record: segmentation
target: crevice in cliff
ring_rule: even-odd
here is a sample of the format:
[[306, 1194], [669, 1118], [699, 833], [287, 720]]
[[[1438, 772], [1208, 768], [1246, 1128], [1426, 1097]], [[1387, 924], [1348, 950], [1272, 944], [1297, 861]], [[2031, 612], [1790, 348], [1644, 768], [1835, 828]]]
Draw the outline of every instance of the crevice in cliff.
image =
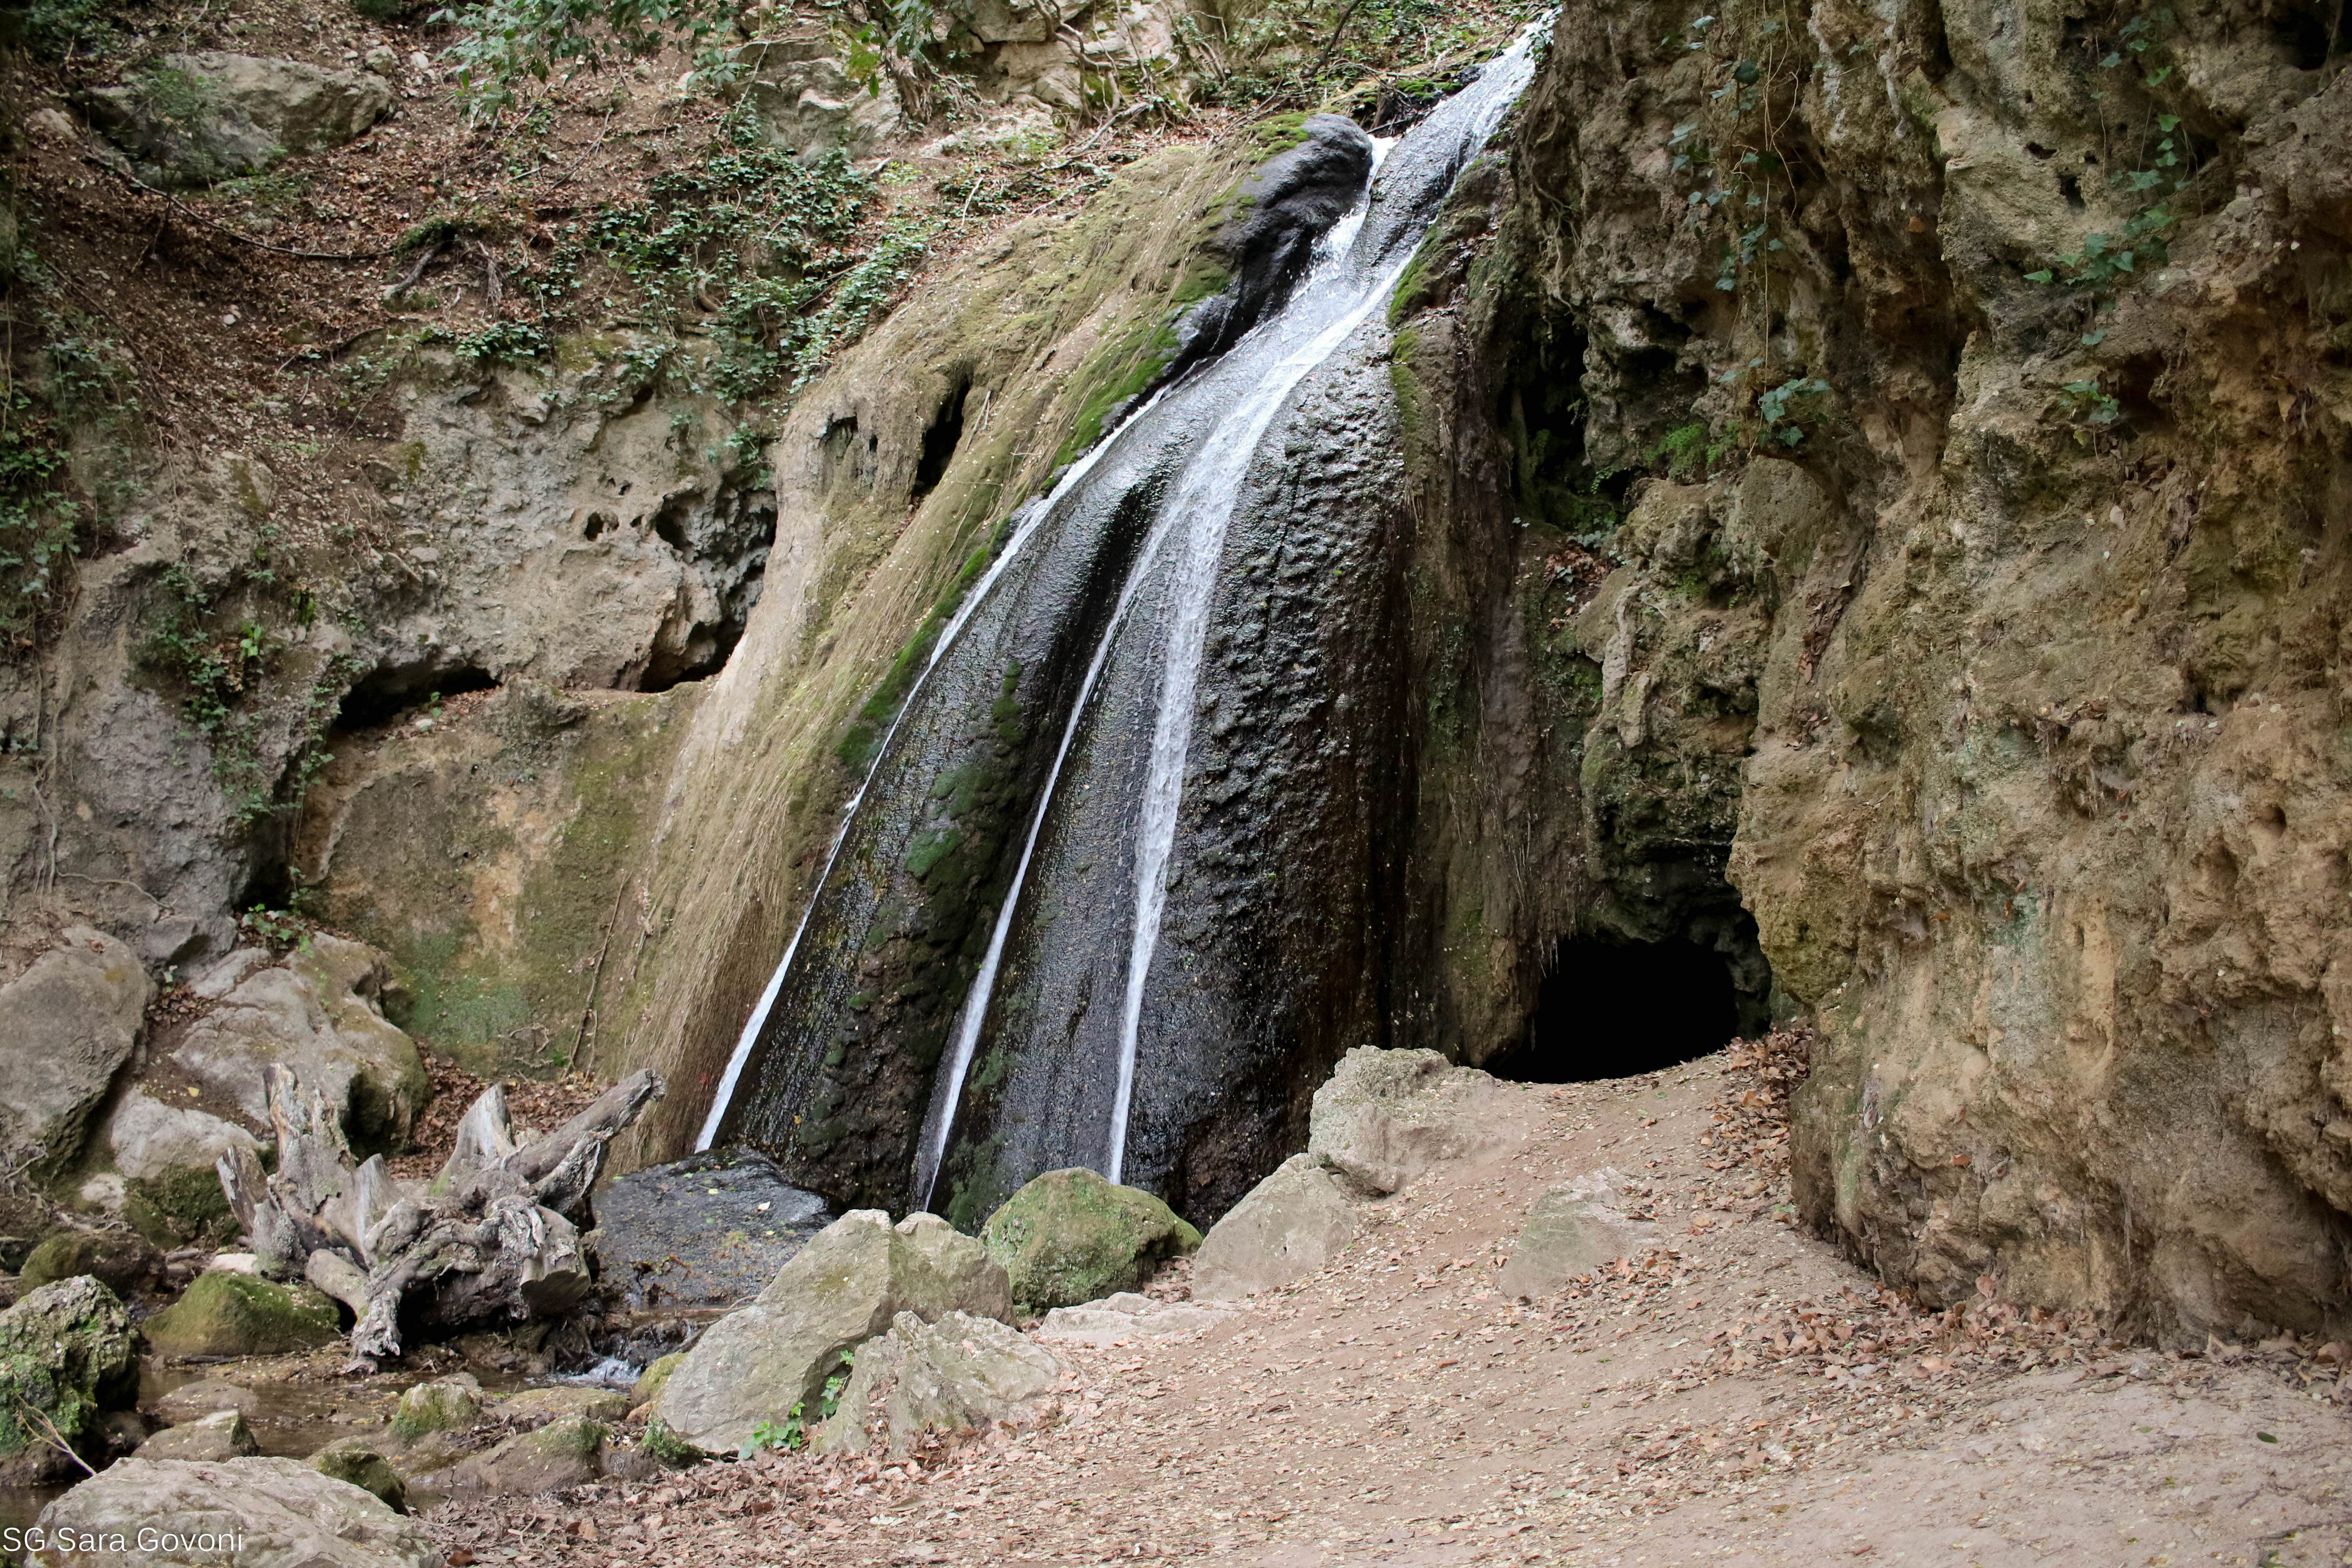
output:
[[404, 710], [443, 697], [494, 689], [501, 683], [487, 670], [472, 663], [443, 664], [428, 658], [411, 662], [381, 664], [353, 685], [341, 700], [335, 726], [337, 731], [367, 729], [391, 721]]
[[950, 386], [924, 433], [919, 456], [909, 495], [909, 504], [919, 503], [937, 487], [950, 463], [962, 437], [971, 382], [968, 375], [958, 378]]

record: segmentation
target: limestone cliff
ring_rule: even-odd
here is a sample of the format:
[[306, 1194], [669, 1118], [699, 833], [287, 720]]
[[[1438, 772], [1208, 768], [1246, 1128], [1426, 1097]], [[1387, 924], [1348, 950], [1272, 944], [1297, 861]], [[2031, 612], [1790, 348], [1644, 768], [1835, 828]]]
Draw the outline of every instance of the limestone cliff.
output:
[[[2352, 1057], [2346, 1052], [2347, 765], [2342, 642], [2352, 575], [2345, 474], [2352, 443], [2352, 92], [2332, 7], [2002, 5], [1874, 10], [1822, 1], [1804, 7], [1570, 4], [1508, 163], [1429, 260], [1399, 353], [1417, 421], [1415, 517], [1440, 593], [1419, 637], [1451, 807], [1423, 840], [1441, 924], [1432, 988], [1473, 1051], [1526, 1001], [1526, 945], [1622, 900], [1621, 867], [1724, 859], [1787, 1006], [1811, 1012], [1822, 1032], [1793, 1133], [1801, 1207], [1884, 1274], [1944, 1301], [1984, 1289], [2033, 1303], [2097, 1306], [2168, 1335], [2343, 1327], [2352, 1195]], [[1564, 882], [1505, 873], [1526, 846], [1559, 856]]]

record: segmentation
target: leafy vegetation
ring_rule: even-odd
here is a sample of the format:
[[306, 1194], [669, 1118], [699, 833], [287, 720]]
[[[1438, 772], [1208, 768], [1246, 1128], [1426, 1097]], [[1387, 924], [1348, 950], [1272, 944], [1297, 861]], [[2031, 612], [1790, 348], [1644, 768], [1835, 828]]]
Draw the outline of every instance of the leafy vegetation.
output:
[[11, 247], [0, 273], [8, 287], [0, 296], [0, 325], [10, 352], [0, 362], [0, 656], [18, 656], [37, 647], [47, 619], [62, 600], [69, 560], [89, 543], [105, 494], [89, 495], [75, 476], [72, 437], [78, 429], [89, 436], [89, 478], [103, 493], [113, 481], [122, 428], [138, 410], [125, 354], [68, 300], [47, 268], [29, 248]]
[[838, 1367], [825, 1381], [819, 1400], [819, 1409], [813, 1423], [805, 1418], [805, 1401], [794, 1403], [782, 1423], [758, 1422], [739, 1453], [739, 1458], [747, 1459], [766, 1449], [792, 1450], [806, 1447], [808, 1425], [819, 1425], [833, 1418], [838, 1408], [840, 1395], [851, 1374], [854, 1352], [845, 1352]]
[[84, 510], [67, 494], [67, 456], [64, 445], [43, 410], [22, 386], [12, 384], [0, 396], [0, 642], [12, 653], [31, 647], [44, 615], [55, 602], [65, 563], [75, 549]]
[[494, 115], [513, 103], [522, 82], [650, 56], [680, 43], [698, 55], [698, 68], [725, 70], [725, 58], [717, 47], [729, 28], [736, 7], [726, 0], [480, 0], [435, 13], [434, 20], [457, 26], [460, 40], [449, 50], [477, 115]]
[[0, 23], [10, 19], [6, 13], [15, 10], [15, 29], [37, 55], [53, 61], [102, 53], [115, 42], [118, 33], [115, 0], [27, 0], [21, 7], [0, 5]]

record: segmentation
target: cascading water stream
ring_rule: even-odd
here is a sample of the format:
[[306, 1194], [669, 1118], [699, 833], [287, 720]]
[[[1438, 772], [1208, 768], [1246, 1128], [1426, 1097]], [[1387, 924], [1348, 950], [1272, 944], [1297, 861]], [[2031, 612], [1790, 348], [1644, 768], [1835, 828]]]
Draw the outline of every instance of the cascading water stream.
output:
[[[1116, 429], [1074, 463], [1045, 497], [1024, 509], [1009, 539], [934, 641], [924, 669], [884, 734], [864, 777], [844, 811], [814, 888], [821, 889], [832, 873], [867, 792], [889, 752], [890, 743], [933, 671], [1003, 572], [1020, 556], [1040, 523], [1060, 499], [1082, 482], [1116, 440]], [[741, 1030], [698, 1136], [695, 1152], [709, 1151], [732, 1102], [739, 1079], [759, 1038], [818, 905], [814, 893], [770, 980]], [[1142, 416], [1160, 395], [1156, 394], [1121, 425]]]
[[[1202, 683], [1213, 624], [1233, 615], [1229, 549], [1238, 510], [1286, 472], [1266, 448], [1309, 379], [1340, 352], [1381, 353], [1358, 341], [1392, 291], [1448, 190], [1531, 78], [1531, 31], [1398, 142], [1378, 145], [1364, 195], [1323, 237], [1289, 300], [1239, 342], [1154, 395], [1021, 515], [1010, 540], [938, 638], [834, 838], [807, 912], [734, 1047], [698, 1144], [740, 1138], [770, 1151], [820, 1191], [894, 1206], [935, 1206], [964, 1224], [1026, 1177], [1056, 1165], [1088, 1164], [1118, 1180], [1133, 1163], [1131, 1121], [1153, 1127], [1143, 1181], [1167, 1180], [1167, 1127], [1202, 1094], [1171, 1028], [1195, 960], [1160, 961], [1171, 889], [1188, 866], [1186, 794], [1196, 711], [1221, 694]], [[1350, 454], [1307, 447], [1306, 468], [1347, 468]], [[1145, 1057], [1153, 1063], [1148, 1100], [1138, 1080]]]

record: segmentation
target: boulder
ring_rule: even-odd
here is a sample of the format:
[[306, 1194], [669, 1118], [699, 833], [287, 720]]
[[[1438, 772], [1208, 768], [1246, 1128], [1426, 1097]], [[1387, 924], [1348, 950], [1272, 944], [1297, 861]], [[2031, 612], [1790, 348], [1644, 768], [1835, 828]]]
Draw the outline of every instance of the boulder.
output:
[[130, 947], [89, 927], [69, 927], [16, 978], [0, 988], [0, 1155], [11, 1168], [27, 1167], [46, 1174], [80, 1152], [90, 1118], [133, 1050], [152, 987], [144, 969]]
[[220, 1379], [200, 1379], [173, 1389], [154, 1401], [154, 1413], [166, 1423], [176, 1424], [191, 1422], [215, 1413], [232, 1412], [249, 1416], [259, 1414], [260, 1399], [250, 1388]]
[[710, 1453], [737, 1451], [761, 1425], [782, 1428], [796, 1407], [816, 1398], [848, 1351], [887, 1330], [901, 1310], [928, 1320], [954, 1310], [1009, 1319], [1011, 1289], [1003, 1270], [986, 1257], [980, 1245], [930, 1215], [914, 1215], [894, 1227], [881, 1210], [845, 1214], [790, 1260], [753, 1304], [712, 1324], [677, 1363], [653, 1399], [654, 1414], [674, 1439]]
[[828, 57], [775, 61], [765, 66], [746, 89], [753, 110], [767, 130], [770, 141], [810, 161], [836, 148], [855, 161], [874, 155], [880, 142], [897, 128], [901, 115], [895, 89], [885, 77], [871, 92], [852, 79], [839, 60]]
[[1150, 1339], [1183, 1340], [1233, 1319], [1233, 1310], [1213, 1305], [1160, 1300], [1134, 1292], [1120, 1292], [1101, 1300], [1075, 1307], [1058, 1308], [1049, 1311], [1035, 1331], [1040, 1340], [1081, 1343], [1099, 1347]]
[[431, 1433], [465, 1430], [479, 1420], [484, 1404], [479, 1384], [470, 1373], [413, 1385], [401, 1395], [390, 1429], [391, 1440], [397, 1445], [411, 1445]]
[[259, 1453], [259, 1447], [243, 1415], [236, 1410], [223, 1410], [168, 1428], [147, 1438], [136, 1450], [136, 1457], [146, 1459], [202, 1460], [225, 1460]]
[[509, 1437], [490, 1448], [417, 1481], [412, 1489], [418, 1507], [428, 1507], [446, 1498], [472, 1496], [537, 1496], [594, 1480], [602, 1475], [601, 1457], [608, 1434], [603, 1424], [577, 1417], [556, 1421]]
[[1358, 1218], [1344, 1183], [1314, 1154], [1293, 1156], [1255, 1187], [1206, 1234], [1195, 1260], [1192, 1287], [1195, 1297], [1209, 1300], [1236, 1299], [1283, 1286], [1320, 1269], [1345, 1248], [1358, 1232]]
[[1589, 1274], [1625, 1255], [1640, 1239], [1636, 1226], [1624, 1219], [1613, 1200], [1617, 1177], [1614, 1172], [1603, 1171], [1549, 1188], [1533, 1202], [1507, 1261], [1497, 1279], [1498, 1288], [1509, 1296], [1536, 1297], [1556, 1292], [1571, 1279]]
[[95, 1279], [83, 1276], [39, 1287], [0, 1315], [0, 1484], [27, 1485], [70, 1475], [75, 1468], [49, 1439], [54, 1436], [93, 1457], [104, 1452], [103, 1413], [132, 1405], [136, 1393], [137, 1365], [134, 1336], [121, 1301]]
[[725, 1149], [638, 1170], [608, 1181], [594, 1194], [595, 1230], [588, 1237], [603, 1277], [619, 1289], [631, 1308], [734, 1306], [757, 1294], [807, 1242], [833, 1220], [822, 1198], [790, 1185], [768, 1156], [747, 1149]]
[[1396, 1192], [1437, 1162], [1489, 1156], [1525, 1140], [1528, 1125], [1513, 1089], [1482, 1071], [1453, 1066], [1433, 1050], [1391, 1050], [1363, 1046], [1349, 1051], [1313, 1099], [1308, 1152], [1376, 1194]]
[[217, 1462], [126, 1459], [70, 1489], [46, 1508], [37, 1521], [44, 1542], [26, 1558], [41, 1568], [99, 1568], [132, 1560], [129, 1553], [74, 1550], [84, 1538], [118, 1536], [135, 1542], [152, 1531], [135, 1561], [174, 1568], [216, 1568], [232, 1562], [239, 1568], [440, 1568], [443, 1554], [423, 1529], [362, 1489], [320, 1474], [299, 1459], [255, 1457]]
[[84, 1275], [94, 1277], [120, 1296], [151, 1286], [161, 1272], [162, 1258], [154, 1247], [139, 1236], [105, 1232], [59, 1231], [42, 1241], [27, 1257], [19, 1274], [20, 1287], [28, 1289]]
[[526, 1389], [499, 1402], [495, 1412], [500, 1418], [516, 1423], [581, 1419], [607, 1423], [622, 1420], [635, 1403], [628, 1392], [610, 1388], [573, 1385]]
[[341, 1338], [339, 1314], [323, 1295], [307, 1289], [290, 1289], [255, 1277], [226, 1272], [207, 1272], [197, 1277], [177, 1303], [147, 1320], [142, 1328], [152, 1349], [164, 1357], [271, 1355], [312, 1349]]
[[1090, 1170], [1070, 1169], [1046, 1173], [1025, 1184], [987, 1218], [981, 1237], [990, 1256], [1006, 1268], [1014, 1300], [1029, 1312], [1076, 1305], [1134, 1288], [1162, 1260], [1197, 1248], [1201, 1235], [1152, 1194], [1113, 1184]]
[[166, 55], [122, 86], [96, 90], [85, 100], [92, 120], [116, 145], [131, 155], [141, 176], [153, 184], [187, 188], [262, 171], [285, 157], [339, 145], [357, 138], [391, 110], [390, 85], [371, 73], [330, 69], [299, 62], [214, 51]]
[[379, 1499], [396, 1512], [407, 1512], [405, 1482], [385, 1459], [375, 1438], [356, 1436], [333, 1441], [313, 1454], [307, 1461], [310, 1468], [333, 1479], [358, 1487]]
[[260, 1142], [244, 1128], [192, 1107], [167, 1105], [134, 1087], [123, 1095], [108, 1121], [107, 1137], [116, 1169], [127, 1179], [155, 1182], [186, 1171], [199, 1172], [217, 1188], [213, 1173], [215, 1160], [234, 1148], [260, 1152]]
[[1059, 1356], [997, 1321], [952, 1311], [930, 1324], [910, 1312], [898, 1314], [889, 1331], [861, 1347], [835, 1413], [811, 1438], [816, 1452], [865, 1452], [882, 1447], [896, 1458], [911, 1453], [924, 1433], [990, 1428], [1000, 1422], [1024, 1427], [1047, 1418], [1058, 1408], [1055, 1396], [1070, 1372]]
[[362, 943], [318, 932], [283, 965], [256, 969], [226, 994], [214, 1010], [190, 1026], [171, 1058], [205, 1089], [238, 1109], [256, 1125], [269, 1125], [270, 1108], [262, 1068], [274, 1062], [289, 1067], [304, 1087], [323, 1096], [354, 1151], [389, 1150], [404, 1144], [427, 1089], [422, 1059], [412, 1039], [383, 1018], [379, 1005], [391, 979], [386, 956]]

